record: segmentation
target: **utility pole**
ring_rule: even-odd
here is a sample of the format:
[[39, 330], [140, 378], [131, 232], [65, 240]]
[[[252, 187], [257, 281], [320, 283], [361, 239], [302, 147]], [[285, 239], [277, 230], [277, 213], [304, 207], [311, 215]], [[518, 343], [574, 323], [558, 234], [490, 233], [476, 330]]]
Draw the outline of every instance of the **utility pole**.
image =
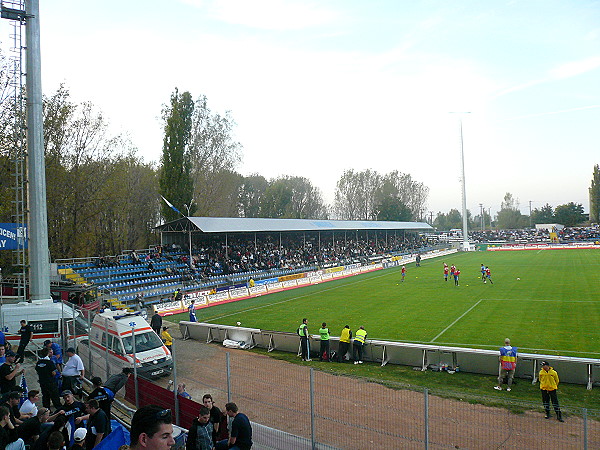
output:
[[530, 224], [530, 228], [534, 227], [533, 226], [532, 219], [532, 202], [530, 199], [529, 204], [529, 212]]
[[483, 204], [481, 203], [479, 204], [480, 210], [480, 217], [481, 229], [483, 232], [484, 226], [484, 213]]

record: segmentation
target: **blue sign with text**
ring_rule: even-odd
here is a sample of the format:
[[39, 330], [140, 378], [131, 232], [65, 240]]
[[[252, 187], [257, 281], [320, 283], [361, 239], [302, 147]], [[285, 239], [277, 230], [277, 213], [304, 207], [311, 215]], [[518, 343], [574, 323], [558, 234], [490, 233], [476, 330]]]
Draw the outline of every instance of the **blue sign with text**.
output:
[[27, 248], [27, 227], [14, 223], [0, 223], [0, 250], [11, 250]]

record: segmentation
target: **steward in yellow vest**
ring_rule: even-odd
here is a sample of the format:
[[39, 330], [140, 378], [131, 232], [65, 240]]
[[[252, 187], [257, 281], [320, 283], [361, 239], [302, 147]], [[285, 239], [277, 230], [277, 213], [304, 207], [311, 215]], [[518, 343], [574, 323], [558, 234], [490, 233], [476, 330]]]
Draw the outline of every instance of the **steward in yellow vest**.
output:
[[367, 333], [362, 325], [356, 332], [354, 340], [353, 350], [353, 354], [354, 364], [362, 364], [363, 350], [366, 340]]

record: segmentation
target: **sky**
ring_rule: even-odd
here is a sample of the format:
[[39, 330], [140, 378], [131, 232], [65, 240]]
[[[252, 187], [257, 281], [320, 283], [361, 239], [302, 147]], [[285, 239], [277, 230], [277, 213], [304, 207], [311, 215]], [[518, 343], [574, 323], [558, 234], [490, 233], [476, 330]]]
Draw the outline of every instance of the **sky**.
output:
[[[547, 204], [581, 203], [588, 212], [588, 193], [594, 165], [600, 163], [600, 0], [469, 1], [416, 0], [304, 0], [219, 0], [121, 1], [41, 0], [40, 10], [43, 92], [49, 96], [64, 82], [75, 101], [92, 101], [110, 122], [111, 132], [126, 134], [145, 160], [159, 162], [163, 135], [161, 110], [175, 88], [190, 92], [194, 98], [205, 95], [213, 112], [230, 112], [236, 123], [234, 138], [242, 144], [243, 160], [236, 170], [245, 175], [258, 173], [269, 179], [284, 175], [306, 177], [322, 191], [325, 202], [333, 202], [336, 183], [345, 170], [373, 169], [383, 174], [397, 170], [430, 187], [427, 209], [434, 214], [461, 208], [461, 121], [465, 163], [467, 207], [476, 216], [481, 204], [494, 215], [508, 191], [518, 200], [523, 214]], [[6, 46], [11, 31], [7, 20], [0, 21], [0, 41]]]

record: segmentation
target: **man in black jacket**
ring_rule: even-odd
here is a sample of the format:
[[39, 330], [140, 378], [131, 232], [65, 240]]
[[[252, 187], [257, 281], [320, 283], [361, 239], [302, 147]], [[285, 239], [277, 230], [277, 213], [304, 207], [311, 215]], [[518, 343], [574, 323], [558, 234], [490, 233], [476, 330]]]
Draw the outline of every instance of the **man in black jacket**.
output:
[[156, 334], [160, 336], [161, 329], [162, 325], [162, 317], [157, 313], [159, 312], [155, 312], [151, 319], [151, 323], [150, 324], [152, 328], [156, 333]]
[[62, 406], [60, 401], [56, 377], [57, 369], [54, 363], [50, 358], [52, 355], [52, 350], [48, 348], [43, 348], [40, 353], [41, 357], [37, 362], [35, 368], [38, 375], [38, 378], [42, 394], [42, 403], [44, 407], [49, 408], [51, 402], [57, 410]]

